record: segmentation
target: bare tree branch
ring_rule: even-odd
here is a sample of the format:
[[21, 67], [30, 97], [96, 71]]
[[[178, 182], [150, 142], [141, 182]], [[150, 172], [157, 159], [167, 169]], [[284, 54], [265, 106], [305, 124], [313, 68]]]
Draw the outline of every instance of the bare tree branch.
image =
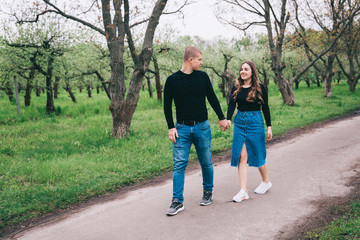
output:
[[124, 12], [125, 10], [124, 17], [124, 24], [125, 30], [127, 37], [129, 47], [132, 58], [135, 64], [135, 66], [138, 62], [139, 61], [138, 56], [136, 53], [136, 50], [135, 45], [133, 41], [132, 35], [129, 24], [129, 2], [128, 0], [124, 0]]
[[225, 22], [225, 23], [230, 25], [236, 28], [241, 31], [245, 31], [249, 28], [254, 25], [261, 26], [265, 26], [266, 24], [266, 22], [265, 21], [253, 22], [247, 22], [239, 24], [239, 23], [232, 21], [230, 21], [226, 19], [219, 16], [216, 17], [221, 21]]
[[[88, 22], [74, 16], [66, 14], [64, 11], [60, 10], [57, 6], [50, 2], [50, 0], [43, 0], [44, 2], [55, 9], [56, 10], [45, 10], [48, 12], [52, 12], [60, 15], [66, 18], [80, 23], [98, 32], [103, 35], [105, 35], [105, 31]], [[42, 14], [37, 14], [40, 15], [44, 15]]]
[[173, 11], [169, 12], [163, 12], [164, 15], [167, 15], [176, 13], [181, 12], [182, 9], [186, 6], [192, 4], [191, 0], [185, 0], [183, 4], [177, 9]]
[[93, 0], [93, 2], [89, 8], [89, 9], [83, 12], [83, 14], [85, 14], [91, 10], [91, 9], [95, 4], [98, 0]]
[[[240, 7], [245, 10], [251, 13], [253, 13], [260, 16], [265, 16], [261, 12], [249, 3], [245, 1], [243, 2], [249, 7], [247, 7], [242, 4], [237, 0], [229, 1], [231, 0], [223, 0], [223, 1], [232, 5], [234, 5]], [[257, 1], [255, 2], [258, 4], [264, 11], [264, 9], [261, 4]]]

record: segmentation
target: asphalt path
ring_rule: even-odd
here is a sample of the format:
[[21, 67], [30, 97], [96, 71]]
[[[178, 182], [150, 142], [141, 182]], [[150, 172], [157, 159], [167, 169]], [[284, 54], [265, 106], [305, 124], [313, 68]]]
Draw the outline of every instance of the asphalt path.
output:
[[172, 217], [166, 216], [165, 211], [170, 205], [172, 189], [172, 183], [171, 179], [155, 185], [136, 189], [120, 196], [113, 200], [90, 206], [79, 211], [18, 233], [10, 239], [33, 240], [57, 240], [72, 239], [81, 240], [124, 239], [255, 239], [270, 239], [279, 238], [279, 232], [285, 233], [292, 230], [291, 226], [297, 223], [301, 219], [316, 212], [316, 206], [311, 203], [315, 200], [330, 197], [341, 197], [352, 191], [348, 184], [351, 177], [360, 172], [360, 115], [336, 122], [331, 123], [322, 128], [316, 129], [292, 139], [268, 146], [268, 160], [269, 176], [273, 184], [269, 192], [263, 195], [257, 195], [253, 191], [260, 182], [260, 176], [256, 168], [249, 168], [248, 188], [250, 199], [239, 203], [232, 202], [232, 197], [239, 191], [239, 187], [236, 168], [230, 167], [230, 160], [218, 163], [214, 167], [214, 182], [213, 203], [208, 206], [200, 206], [199, 202], [202, 196], [202, 180], [200, 168], [186, 174], [184, 197], [185, 210], [177, 215]]

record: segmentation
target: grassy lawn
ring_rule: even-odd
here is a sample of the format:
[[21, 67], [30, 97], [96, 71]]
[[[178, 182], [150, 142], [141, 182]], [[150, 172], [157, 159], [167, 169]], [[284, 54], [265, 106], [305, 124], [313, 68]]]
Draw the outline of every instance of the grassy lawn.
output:
[[[172, 147], [168, 137], [168, 131], [161, 104], [155, 99], [150, 99], [147, 92], [142, 92], [131, 126], [131, 136], [123, 139], [113, 139], [111, 135], [112, 129], [112, 117], [108, 109], [109, 101], [105, 93], [98, 94], [94, 93], [92, 98], [88, 98], [86, 93], [76, 93], [78, 104], [73, 103], [64, 90], [54, 102], [58, 113], [50, 116], [45, 113], [46, 95], [39, 97], [32, 96], [31, 106], [25, 107], [23, 103], [23, 92], [21, 92], [21, 117], [17, 117], [15, 102], [10, 102], [3, 92], [0, 92], [0, 231], [7, 227], [58, 209], [62, 209], [87, 199], [117, 190], [124, 186], [144, 181], [172, 170]], [[273, 134], [277, 135], [285, 133], [290, 129], [321, 121], [360, 108], [360, 92], [350, 93], [344, 80], [340, 85], [333, 85], [333, 98], [323, 98], [323, 88], [316, 87], [309, 89], [304, 85], [294, 91], [296, 102], [295, 107], [283, 106], [280, 92], [274, 84], [269, 86], [270, 104]], [[214, 111], [210, 109], [209, 116], [212, 127], [212, 149], [215, 154], [231, 147], [232, 131], [221, 132], [218, 126], [218, 121]], [[226, 100], [219, 97], [224, 112], [226, 112]], [[196, 155], [192, 148], [191, 157], [194, 163]]]
[[340, 240], [345, 239], [343, 240], [350, 239], [360, 239], [360, 201], [354, 201], [348, 208], [344, 210], [344, 216], [334, 221], [330, 224], [324, 228], [316, 231], [316, 230], [307, 233], [305, 237], [308, 239], [319, 239], [323, 240], [332, 239]]

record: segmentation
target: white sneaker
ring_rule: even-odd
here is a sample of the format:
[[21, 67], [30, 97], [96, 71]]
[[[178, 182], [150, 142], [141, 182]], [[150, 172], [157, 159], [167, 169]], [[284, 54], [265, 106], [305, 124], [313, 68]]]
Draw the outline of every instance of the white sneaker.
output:
[[238, 194], [237, 194], [233, 197], [233, 201], [236, 202], [240, 202], [246, 199], [249, 199], [248, 193], [246, 192], [242, 189], [241, 189]]
[[255, 193], [260, 194], [264, 194], [271, 188], [272, 184], [270, 181], [267, 183], [262, 181], [259, 186], [255, 189]]

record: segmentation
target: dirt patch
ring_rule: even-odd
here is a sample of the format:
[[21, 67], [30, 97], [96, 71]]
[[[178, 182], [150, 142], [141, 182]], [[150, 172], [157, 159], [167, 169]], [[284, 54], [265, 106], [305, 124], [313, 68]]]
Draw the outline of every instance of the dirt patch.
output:
[[[66, 218], [71, 214], [76, 213], [90, 206], [117, 199], [126, 197], [128, 192], [139, 188], [158, 185], [172, 178], [172, 172], [167, 172], [162, 175], [145, 182], [123, 187], [115, 193], [108, 193], [102, 196], [94, 197], [66, 209], [57, 211], [19, 224], [14, 226], [10, 226], [0, 232], [0, 238], [11, 238], [11, 236], [17, 235], [23, 231], [27, 230], [45, 223], [56, 222]], [[293, 229], [293, 232], [284, 234], [280, 232], [278, 238], [281, 239], [296, 239], [301, 238], [301, 235], [312, 229], [323, 226], [334, 219], [336, 216], [333, 206], [340, 206], [341, 203], [352, 201], [348, 199], [360, 199], [360, 194], [359, 185], [360, 173], [358, 173], [358, 178], [351, 182], [356, 182], [354, 193], [352, 193], [340, 199], [338, 198], [334, 199], [330, 198], [320, 200], [313, 203], [320, 210], [315, 214], [300, 220], [295, 224], [289, 227]], [[267, 142], [267, 148], [275, 144], [289, 140], [307, 133], [309, 133], [330, 124], [355, 116], [360, 115], [360, 110], [350, 112], [350, 113], [304, 127], [293, 129], [282, 135], [274, 137], [271, 141]], [[225, 161], [229, 161], [231, 154], [231, 149], [224, 150], [226, 151], [216, 153], [213, 157], [214, 166]], [[195, 161], [187, 166], [187, 173], [200, 169], [199, 163]], [[341, 215], [340, 211], [337, 215]]]
[[[296, 223], [286, 226], [283, 230], [279, 232], [275, 239], [287, 239], [291, 240], [300, 239], [309, 239], [306, 234], [311, 231], [316, 233], [324, 227], [333, 221], [342, 217], [344, 213], [348, 211], [350, 207], [350, 203], [360, 199], [360, 172], [356, 170], [351, 170], [356, 172], [356, 175], [351, 178], [347, 185], [348, 187], [352, 187], [352, 191], [345, 196], [341, 197], [328, 197], [307, 203], [316, 206], [317, 212], [296, 221]], [[351, 169], [358, 169], [360, 166], [359, 164]], [[287, 229], [291, 229], [291, 231], [287, 231]]]

